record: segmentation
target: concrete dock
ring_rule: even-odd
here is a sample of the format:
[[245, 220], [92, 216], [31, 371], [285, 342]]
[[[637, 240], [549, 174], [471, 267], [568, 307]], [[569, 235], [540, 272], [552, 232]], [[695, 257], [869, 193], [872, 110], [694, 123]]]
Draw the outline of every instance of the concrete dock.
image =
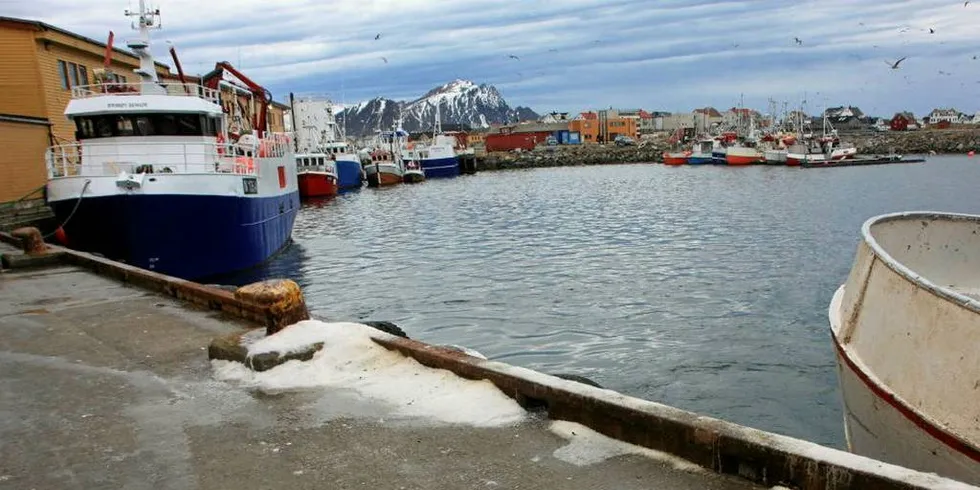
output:
[[[43, 266], [2, 270], [0, 280], [0, 489], [123, 488], [131, 489], [312, 488], [457, 489], [461, 488], [674, 489], [822, 488], [969, 488], [961, 484], [774, 434], [767, 433], [512, 366], [475, 358], [406, 339], [382, 335], [374, 342], [433, 368], [447, 369], [466, 379], [486, 379], [533, 412], [527, 421], [514, 426], [483, 428], [393, 417], [386, 407], [352, 393], [319, 388], [272, 392], [257, 391], [216, 380], [206, 349], [213, 338], [244, 332], [270, 319], [263, 307], [242, 302], [231, 293], [143, 271], [78, 252], [54, 249], [60, 260], [37, 260]], [[651, 454], [609, 454], [551, 430], [554, 419], [572, 421], [619, 440], [652, 449]], [[15, 254], [14, 249], [0, 243], [0, 254]]]
[[553, 458], [553, 452], [569, 443], [547, 430], [547, 420], [540, 419], [511, 428], [472, 428], [384, 422], [372, 410], [361, 402], [318, 390], [264, 396], [213, 379], [205, 348], [214, 336], [243, 330], [246, 324], [98, 276], [72, 265], [0, 275], [0, 454], [0, 488], [22, 489], [73, 488], [175, 488], [375, 488], [408, 489], [509, 488], [630, 489], [634, 488], [723, 489], [758, 488], [746, 481], [709, 472], [688, 472], [642, 456], [622, 456], [584, 467]]

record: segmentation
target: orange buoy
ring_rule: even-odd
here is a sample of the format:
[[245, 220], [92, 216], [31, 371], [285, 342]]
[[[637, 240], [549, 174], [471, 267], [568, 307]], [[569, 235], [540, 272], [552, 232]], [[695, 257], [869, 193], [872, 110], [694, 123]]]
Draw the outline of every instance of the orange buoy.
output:
[[63, 228], [64, 227], [59, 227], [55, 230], [54, 235], [55, 239], [62, 245], [68, 246], [67, 236]]

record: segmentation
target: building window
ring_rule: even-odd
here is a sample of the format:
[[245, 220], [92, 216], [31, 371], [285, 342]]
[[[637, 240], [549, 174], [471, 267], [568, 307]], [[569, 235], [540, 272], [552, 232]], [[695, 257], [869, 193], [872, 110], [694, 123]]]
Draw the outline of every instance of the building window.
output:
[[79, 78], [82, 85], [88, 85], [89, 81], [87, 71], [87, 67], [79, 65], [78, 70]]
[[74, 63], [68, 63], [69, 72], [71, 79], [71, 86], [75, 87], [80, 85], [79, 78], [78, 65]]
[[70, 88], [67, 65], [65, 61], [58, 60], [58, 66], [59, 76], [61, 84], [61, 88], [66, 90]]

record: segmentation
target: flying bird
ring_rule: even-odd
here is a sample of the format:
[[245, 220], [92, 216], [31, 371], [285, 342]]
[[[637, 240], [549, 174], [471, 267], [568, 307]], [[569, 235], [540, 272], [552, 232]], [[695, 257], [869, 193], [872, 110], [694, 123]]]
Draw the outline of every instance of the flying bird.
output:
[[977, 56], [975, 54], [972, 58], [973, 60], [977, 60]]
[[963, 6], [966, 7], [967, 7], [970, 2], [969, 1], [965, 1]]
[[521, 59], [517, 56], [512, 54], [508, 56], [509, 58], [517, 60], [519, 60]]
[[739, 47], [739, 44], [733, 42], [732, 45], [733, 48], [735, 48]]
[[388, 64], [388, 59], [385, 57], [381, 57], [381, 59], [385, 62], [383, 63]]
[[550, 52], [557, 52], [558, 50], [557, 48], [553, 48], [548, 50]]
[[803, 45], [803, 41], [799, 38], [798, 37], [794, 37], [795, 43], [798, 45]]
[[906, 59], [908, 57], [903, 57], [894, 62], [890, 62], [886, 60], [885, 63], [889, 65], [891, 69], [895, 70], [899, 69], [899, 67], [900, 63]]
[[929, 32], [930, 34], [934, 34], [935, 32], [934, 28], [929, 28]]
[[374, 40], [379, 40], [381, 37], [381, 33], [379, 33], [375, 36]]

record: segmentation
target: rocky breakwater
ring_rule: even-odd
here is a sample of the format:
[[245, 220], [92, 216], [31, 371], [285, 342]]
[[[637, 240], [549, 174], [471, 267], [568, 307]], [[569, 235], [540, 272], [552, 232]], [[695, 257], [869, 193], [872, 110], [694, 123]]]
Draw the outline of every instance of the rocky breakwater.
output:
[[642, 144], [631, 146], [599, 145], [595, 144], [539, 147], [532, 151], [516, 153], [510, 152], [494, 152], [478, 158], [478, 171], [496, 170], [573, 166], [625, 163], [639, 163], [662, 162], [663, 145], [651, 143]]
[[980, 129], [949, 129], [945, 130], [891, 131], [877, 133], [857, 135], [842, 135], [842, 138], [853, 143], [861, 154], [885, 154], [889, 153], [910, 154], [927, 154], [933, 152], [941, 154], [954, 154], [980, 150]]

